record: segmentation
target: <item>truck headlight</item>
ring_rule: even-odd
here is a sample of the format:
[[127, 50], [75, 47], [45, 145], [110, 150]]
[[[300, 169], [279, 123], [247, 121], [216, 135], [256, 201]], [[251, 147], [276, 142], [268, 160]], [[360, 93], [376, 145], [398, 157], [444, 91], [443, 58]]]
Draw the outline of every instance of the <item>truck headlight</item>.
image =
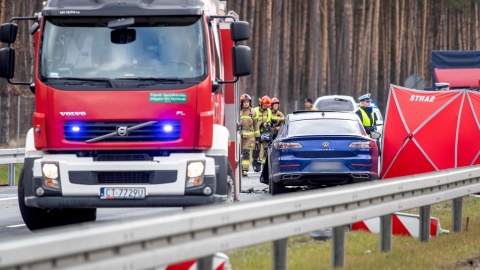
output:
[[59, 169], [59, 165], [56, 163], [43, 163], [42, 165], [43, 181], [43, 185], [47, 187], [60, 189]]
[[44, 163], [42, 167], [42, 171], [45, 178], [52, 179], [52, 180], [57, 179], [59, 174], [58, 171], [58, 165], [53, 163]]
[[188, 163], [187, 168], [187, 177], [189, 178], [193, 178], [202, 176], [204, 172], [205, 166], [203, 162], [201, 161], [194, 161], [196, 162], [192, 162]]
[[200, 186], [203, 185], [204, 181], [204, 177], [205, 165], [203, 161], [193, 161], [195, 162], [191, 162], [187, 163], [187, 169], [186, 186], [187, 188], [196, 186]]

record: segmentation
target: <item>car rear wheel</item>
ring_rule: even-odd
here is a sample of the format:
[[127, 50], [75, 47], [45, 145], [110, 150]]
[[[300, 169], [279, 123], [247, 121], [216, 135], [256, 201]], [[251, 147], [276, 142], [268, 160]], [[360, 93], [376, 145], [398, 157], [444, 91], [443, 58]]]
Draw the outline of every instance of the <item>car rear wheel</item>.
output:
[[281, 183], [276, 183], [272, 180], [274, 179], [270, 179], [269, 184], [269, 191], [271, 195], [275, 195], [282, 194], [286, 192], [286, 187]]
[[96, 220], [96, 208], [74, 209], [47, 209], [30, 207], [25, 204], [25, 181], [24, 172], [25, 168], [22, 168], [19, 178], [18, 195], [19, 208], [23, 219], [26, 225], [30, 230], [34, 230], [66, 225], [85, 222], [94, 221]]

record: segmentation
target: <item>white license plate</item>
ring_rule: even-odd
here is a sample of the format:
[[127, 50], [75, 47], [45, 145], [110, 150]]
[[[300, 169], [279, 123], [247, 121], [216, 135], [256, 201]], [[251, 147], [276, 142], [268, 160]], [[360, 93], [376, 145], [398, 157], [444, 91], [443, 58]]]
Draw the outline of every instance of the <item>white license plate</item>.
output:
[[112, 200], [115, 199], [145, 199], [146, 193], [145, 188], [134, 188], [130, 187], [126, 188], [119, 187], [111, 188], [107, 188], [104, 187], [100, 188], [100, 199]]
[[313, 162], [311, 166], [312, 170], [317, 171], [331, 171], [338, 170], [342, 169], [342, 163], [338, 162]]

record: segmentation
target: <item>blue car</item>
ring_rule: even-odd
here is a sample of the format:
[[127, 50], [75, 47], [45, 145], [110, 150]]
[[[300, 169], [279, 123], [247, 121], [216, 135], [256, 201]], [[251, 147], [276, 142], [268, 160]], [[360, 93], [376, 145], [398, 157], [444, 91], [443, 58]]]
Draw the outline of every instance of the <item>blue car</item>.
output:
[[[366, 133], [357, 114], [350, 112], [299, 111], [287, 116], [283, 125], [268, 149], [268, 162], [264, 169], [268, 171], [261, 174], [268, 177], [269, 190], [272, 195], [286, 192], [286, 186], [306, 186], [310, 188], [315, 187], [332, 186], [378, 179], [378, 165], [379, 161], [378, 154], [378, 148], [375, 139], [379, 138], [380, 134], [373, 131], [370, 138]], [[268, 179], [263, 179], [265, 184]]]

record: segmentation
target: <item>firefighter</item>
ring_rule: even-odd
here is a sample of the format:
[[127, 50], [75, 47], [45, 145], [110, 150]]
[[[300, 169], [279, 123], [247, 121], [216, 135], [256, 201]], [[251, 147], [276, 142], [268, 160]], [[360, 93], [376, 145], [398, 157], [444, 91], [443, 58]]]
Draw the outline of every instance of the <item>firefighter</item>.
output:
[[[267, 153], [268, 145], [271, 139], [271, 128], [272, 112], [270, 108], [271, 104], [270, 98], [266, 95], [259, 100], [259, 106], [255, 108], [256, 116], [257, 114], [257, 119], [259, 126], [260, 138], [257, 139], [256, 143], [259, 144], [260, 151], [258, 161], [262, 160], [260, 165], [264, 163]], [[256, 167], [254, 166], [255, 171], [260, 171], [262, 166]]]
[[306, 98], [305, 101], [304, 106], [305, 104], [305, 110], [310, 111], [310, 110], [314, 111], [318, 111], [318, 107], [317, 109], [314, 105], [313, 107], [313, 100], [310, 98]]
[[360, 96], [358, 99], [360, 103], [360, 107], [356, 112], [356, 113], [359, 117], [366, 131], [369, 136], [372, 131], [376, 131], [376, 124], [375, 113], [373, 112], [373, 108], [370, 106], [371, 102], [371, 95], [372, 94], [368, 93], [367, 94]]
[[252, 107], [252, 101], [251, 97], [247, 94], [243, 94], [240, 98], [241, 108], [240, 115], [241, 125], [242, 145], [241, 143], [242, 151], [242, 175], [246, 177], [251, 163], [252, 163], [252, 151], [254, 147], [255, 143], [255, 138], [260, 136], [256, 114], [255, 110]]
[[280, 111], [279, 112], [280, 102], [276, 97], [273, 97], [271, 100], [271, 104], [272, 118], [271, 123], [272, 121], [272, 129], [273, 133], [275, 133], [279, 130], [282, 123], [285, 119], [285, 118], [284, 114]]

